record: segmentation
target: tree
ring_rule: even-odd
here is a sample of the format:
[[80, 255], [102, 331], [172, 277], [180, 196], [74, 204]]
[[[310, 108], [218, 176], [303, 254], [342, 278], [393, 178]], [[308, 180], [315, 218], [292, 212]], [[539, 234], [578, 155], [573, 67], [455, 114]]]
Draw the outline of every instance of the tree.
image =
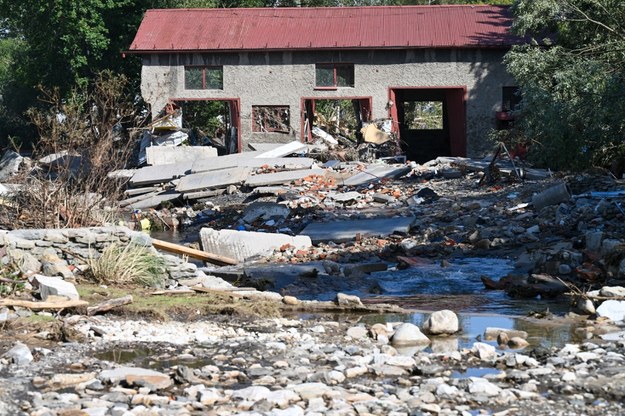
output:
[[531, 44], [515, 47], [506, 56], [507, 67], [521, 88], [523, 97], [517, 127], [528, 138], [534, 142], [529, 155], [537, 162], [553, 168], [583, 168], [593, 164], [607, 165], [618, 155], [625, 156], [625, 33], [625, 9], [621, 0], [517, 0], [512, 7], [515, 17], [514, 29], [518, 34], [532, 37]]

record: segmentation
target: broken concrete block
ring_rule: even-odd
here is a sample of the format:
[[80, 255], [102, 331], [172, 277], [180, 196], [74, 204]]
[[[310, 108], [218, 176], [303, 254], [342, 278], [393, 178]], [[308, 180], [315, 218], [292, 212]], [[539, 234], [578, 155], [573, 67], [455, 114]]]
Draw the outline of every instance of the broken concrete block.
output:
[[182, 177], [176, 189], [179, 192], [188, 192], [211, 188], [224, 188], [230, 185], [238, 184], [244, 182], [247, 178], [250, 172], [250, 168], [240, 167], [193, 174]]
[[324, 176], [326, 172], [324, 169], [305, 169], [303, 170], [287, 171], [265, 174], [251, 176], [246, 180], [245, 184], [250, 187], [264, 186], [284, 184], [290, 183], [296, 180], [302, 179], [313, 175]]
[[378, 236], [384, 236], [392, 234], [396, 232], [407, 233], [410, 229], [411, 225], [415, 218], [413, 217], [401, 217], [399, 218], [385, 218], [358, 220], [339, 221], [327, 223], [313, 223], [306, 226], [300, 233], [300, 235], [305, 235], [310, 237], [314, 243], [332, 241], [336, 243], [350, 241], [354, 239], [358, 233], [361, 237]]
[[218, 156], [216, 148], [208, 146], [181, 146], [177, 147], [165, 146], [153, 146], [146, 148], [146, 157], [148, 165], [161, 165], [181, 163], [184, 162], [189, 163], [199, 159], [214, 158]]
[[11, 150], [7, 150], [0, 161], [0, 181], [5, 180], [14, 174], [18, 172], [21, 165], [24, 160], [24, 158], [16, 152]]
[[348, 186], [356, 186], [366, 184], [384, 178], [394, 178], [408, 173], [412, 169], [408, 166], [402, 166], [376, 165], [369, 167], [364, 171], [344, 180], [343, 185]]
[[277, 219], [283, 220], [287, 218], [290, 213], [290, 209], [284, 205], [271, 202], [255, 202], [245, 207], [243, 214], [243, 219], [246, 223], [250, 224], [259, 219], [264, 220]]
[[70, 300], [79, 300], [79, 295], [75, 286], [71, 283], [56, 277], [45, 276], [36, 274], [32, 276], [32, 283], [34, 287], [39, 287], [39, 290], [41, 298], [44, 302], [50, 295], [61, 296], [68, 298]]
[[217, 170], [236, 167], [242, 167], [259, 168], [265, 166], [269, 166], [292, 170], [296, 169], [311, 168], [315, 161], [314, 159], [302, 157], [260, 158], [253, 157], [261, 153], [257, 152], [247, 152], [249, 153], [227, 155], [216, 158], [196, 160], [193, 164], [192, 171], [194, 173]]
[[254, 232], [230, 230], [216, 230], [209, 228], [201, 228], [200, 235], [203, 250], [207, 252], [233, 258], [243, 262], [254, 257], [261, 256], [267, 256], [273, 253], [273, 251], [288, 243], [298, 249], [306, 249], [312, 246], [310, 238], [306, 236], [290, 236], [285, 234]]
[[8, 351], [3, 355], [17, 365], [19, 366], [27, 364], [34, 361], [34, 358], [28, 346], [20, 342], [16, 342], [14, 346]]

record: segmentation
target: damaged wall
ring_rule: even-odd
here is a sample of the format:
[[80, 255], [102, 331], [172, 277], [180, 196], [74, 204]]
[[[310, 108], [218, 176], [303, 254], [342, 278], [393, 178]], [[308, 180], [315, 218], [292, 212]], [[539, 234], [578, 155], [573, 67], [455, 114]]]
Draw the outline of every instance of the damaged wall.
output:
[[[502, 87], [515, 84], [502, 63], [504, 49], [415, 49], [410, 50], [330, 51], [302, 51], [250, 52], [207, 54], [157, 54], [144, 56], [142, 72], [142, 92], [144, 99], [152, 105], [153, 112], [157, 113], [169, 100], [184, 99], [241, 99], [241, 130], [244, 150], [249, 142], [285, 142], [302, 138], [301, 127], [302, 98], [372, 97], [372, 118], [388, 118], [389, 87], [466, 87], [467, 93], [466, 112], [467, 156], [478, 157], [492, 148], [487, 141], [487, 134], [495, 125], [495, 112], [501, 107]], [[252, 132], [252, 106], [288, 106], [290, 110], [290, 131], [286, 133]], [[315, 63], [354, 63], [354, 87], [341, 87], [331, 90], [315, 88]], [[223, 66], [223, 90], [185, 90], [184, 66]]]

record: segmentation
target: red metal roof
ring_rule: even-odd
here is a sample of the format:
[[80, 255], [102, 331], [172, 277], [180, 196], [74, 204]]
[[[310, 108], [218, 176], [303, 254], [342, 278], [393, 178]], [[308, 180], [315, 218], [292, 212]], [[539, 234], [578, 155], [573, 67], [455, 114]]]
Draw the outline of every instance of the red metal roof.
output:
[[381, 6], [359, 7], [287, 8], [173, 9], [147, 10], [129, 52], [139, 53], [156, 52], [263, 50], [394, 48], [453, 47], [464, 48], [487, 47], [507, 47], [520, 41], [509, 33], [512, 19], [506, 6], [442, 5], [438, 6]]

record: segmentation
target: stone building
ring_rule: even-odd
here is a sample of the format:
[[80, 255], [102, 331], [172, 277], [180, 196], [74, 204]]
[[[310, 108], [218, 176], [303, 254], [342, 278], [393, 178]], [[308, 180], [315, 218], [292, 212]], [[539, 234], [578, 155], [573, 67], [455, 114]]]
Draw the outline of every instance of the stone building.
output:
[[442, 6], [391, 6], [312, 8], [202, 9], [148, 10], [128, 51], [142, 57], [142, 96], [152, 107], [155, 116], [168, 102], [185, 103], [220, 101], [227, 110], [226, 121], [238, 151], [247, 150], [250, 143], [308, 141], [317, 118], [316, 108], [326, 102], [342, 103], [336, 110], [351, 113], [357, 127], [372, 119], [390, 119], [410, 160], [424, 161], [438, 155], [479, 156], [491, 148], [487, 138], [489, 131], [496, 126], [497, 112], [506, 111], [514, 100], [514, 81], [506, 71], [501, 59], [511, 46], [521, 40], [508, 33], [512, 20], [505, 6], [446, 5]]

